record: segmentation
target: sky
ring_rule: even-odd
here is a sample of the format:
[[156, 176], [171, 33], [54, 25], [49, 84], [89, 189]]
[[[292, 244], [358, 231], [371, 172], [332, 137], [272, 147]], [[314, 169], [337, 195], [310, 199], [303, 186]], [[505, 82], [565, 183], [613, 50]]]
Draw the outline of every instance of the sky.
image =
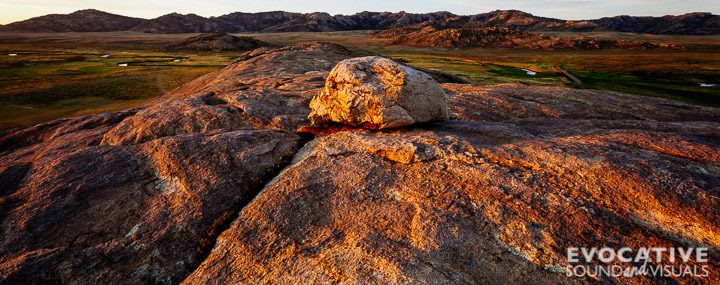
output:
[[141, 0], [78, 0], [72, 1], [50, 0], [0, 0], [0, 25], [37, 16], [55, 13], [64, 14], [78, 10], [91, 8], [122, 15], [144, 18], [153, 18], [169, 13], [176, 12], [185, 14], [192, 13], [207, 17], [218, 16], [234, 12], [256, 12], [280, 10], [294, 12], [327, 12], [331, 14], [352, 14], [363, 11], [387, 11], [396, 12], [401, 11], [421, 13], [439, 11], [447, 11], [461, 15], [477, 14], [500, 9], [512, 9], [524, 11], [540, 16], [571, 20], [588, 19], [619, 15], [650, 16], [675, 15], [690, 12], [710, 12], [720, 15], [720, 0], [608, 0], [558, 0], [554, 1], [542, 0], [438, 0], [434, 1], [420, 0], [315, 0], [308, 1], [292, 0], [283, 0], [279, 1], [265, 0], [234, 1], [230, 0], [167, 0], [163, 1]]

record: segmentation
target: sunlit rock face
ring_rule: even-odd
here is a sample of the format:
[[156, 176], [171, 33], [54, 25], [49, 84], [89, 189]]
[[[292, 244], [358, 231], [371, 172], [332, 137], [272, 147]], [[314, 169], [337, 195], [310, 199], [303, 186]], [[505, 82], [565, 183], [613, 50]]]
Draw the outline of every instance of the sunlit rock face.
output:
[[193, 81], [134, 110], [57, 120], [26, 128], [0, 133], [0, 284], [33, 284], [54, 283], [89, 284], [177, 284], [193, 271], [212, 248], [215, 238], [237, 214], [297, 151], [300, 139], [293, 131], [307, 121], [309, 99], [323, 87], [324, 78], [336, 63], [348, 57], [349, 51], [339, 46], [321, 43], [311, 43], [292, 47], [257, 49], [237, 62]]
[[[200, 78], [134, 110], [59, 120], [0, 133], [0, 284], [219, 284], [720, 284], [720, 124], [720, 110], [661, 99], [597, 90], [511, 85], [442, 84], [454, 119], [381, 131], [335, 125], [314, 137], [297, 136], [295, 130], [308, 124], [310, 100], [325, 89], [325, 80], [339, 61], [358, 56], [335, 44], [314, 43], [287, 47], [257, 49], [231, 65]], [[568, 277], [562, 270], [568, 265], [567, 248], [605, 246], [615, 247], [708, 247], [708, 278], [635, 276], [606, 278]]]
[[[441, 284], [604, 284], [602, 279], [567, 277], [563, 270], [568, 264], [566, 248], [587, 245], [615, 245], [631, 247], [707, 246], [716, 257], [720, 243], [718, 195], [720, 187], [720, 123], [720, 110], [613, 92], [515, 85], [477, 86], [462, 84], [442, 84], [458, 119], [391, 130], [347, 129], [319, 136], [299, 150], [290, 166], [268, 183], [257, 198], [243, 209], [231, 227], [220, 236], [210, 256], [183, 282], [187, 284], [244, 283]], [[612, 282], [627, 284], [653, 284], [663, 282], [657, 276], [613, 277]], [[671, 278], [676, 284], [713, 283], [720, 278], [716, 274], [703, 279]], [[707, 264], [710, 271], [718, 269], [717, 260]]]
[[309, 118], [313, 125], [322, 125], [330, 122], [360, 126], [373, 129], [393, 128], [406, 126], [419, 122], [426, 122], [448, 119], [448, 111], [447, 98], [441, 86], [426, 74], [383, 57], [371, 56], [367, 57], [355, 58], [342, 61], [333, 69], [326, 80], [325, 87], [320, 93], [311, 100], [310, 107], [312, 111]]

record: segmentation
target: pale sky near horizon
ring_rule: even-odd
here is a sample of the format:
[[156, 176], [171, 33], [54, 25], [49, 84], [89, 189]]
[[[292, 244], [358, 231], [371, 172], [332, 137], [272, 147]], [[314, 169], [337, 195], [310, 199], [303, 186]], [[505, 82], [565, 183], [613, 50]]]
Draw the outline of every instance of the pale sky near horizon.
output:
[[113, 1], [101, 0], [79, 0], [73, 1], [51, 0], [0, 0], [0, 25], [48, 14], [66, 14], [77, 10], [91, 8], [122, 15], [149, 19], [173, 12], [186, 14], [192, 13], [207, 17], [218, 16], [234, 12], [256, 12], [280, 10], [294, 12], [327, 12], [331, 14], [352, 14], [363, 11], [388, 11], [395, 12], [402, 11], [419, 13], [439, 11], [447, 11], [462, 15], [477, 14], [499, 9], [513, 9], [528, 12], [538, 16], [558, 18], [570, 20], [589, 19], [620, 15], [649, 16], [676, 15], [691, 12], [710, 12], [720, 15], [720, 0], [611, 0], [607, 1], [597, 0], [522, 0], [518, 1], [504, 0], [485, 0], [481, 1], [463, 0], [440, 0], [436, 1], [418, 0], [363, 0], [359, 1], [327, 0], [317, 0], [303, 1], [283, 0], [279, 1], [265, 0], [234, 1], [230, 0], [168, 0], [164, 1], [134, 0]]

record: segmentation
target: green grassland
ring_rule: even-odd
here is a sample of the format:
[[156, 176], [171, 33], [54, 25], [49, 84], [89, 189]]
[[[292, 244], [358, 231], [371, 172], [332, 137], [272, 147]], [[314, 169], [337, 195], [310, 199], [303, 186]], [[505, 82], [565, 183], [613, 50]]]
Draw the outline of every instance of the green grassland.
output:
[[[167, 43], [184, 38], [186, 36], [160, 37], [149, 37], [143, 34], [131, 36], [111, 34], [88, 35], [84, 34], [44, 35], [0, 36], [0, 129], [9, 127], [33, 124], [59, 118], [132, 108], [188, 82], [195, 78], [227, 65], [245, 52], [219, 53], [207, 53], [165, 52], [162, 47]], [[18, 56], [8, 56], [14, 52]], [[128, 66], [118, 66], [125, 62]]]
[[[187, 38], [192, 34], [158, 35], [131, 33], [67, 33], [63, 34], [0, 34], [0, 129], [37, 123], [58, 118], [131, 108], [232, 62], [245, 52], [168, 52], [163, 50], [164, 45]], [[353, 32], [244, 34], [277, 45], [316, 41], [323, 41], [341, 44], [355, 50], [362, 50], [392, 58], [418, 68], [446, 73], [474, 84], [497, 84], [504, 83], [598, 89], [661, 97], [704, 105], [720, 106], [720, 87], [702, 88], [698, 83], [720, 83], [720, 36], [658, 36], [621, 33], [595, 33], [587, 35], [600, 38], [616, 38], [675, 43], [686, 48], [682, 50], [640, 51], [607, 50], [597, 51], [537, 51], [498, 49], [464, 49], [420, 48], [391, 45], [373, 37], [366, 30]], [[560, 73], [561, 69], [570, 72], [583, 82], [578, 85]], [[533, 70], [537, 75], [529, 75], [522, 69]], [[118, 66], [119, 63], [128, 63], [127, 67]], [[8, 53], [18, 53], [11, 57]]]
[[[711, 83], [720, 84], [720, 36], [672, 36], [625, 33], [585, 33], [581, 35], [602, 39], [618, 39], [670, 43], [683, 47], [677, 50], [660, 50], [638, 51], [614, 50], [586, 51], [571, 50], [557, 51], [543, 51], [500, 49], [472, 49], [424, 48], [392, 45], [373, 37], [366, 31], [354, 32], [310, 33], [249, 34], [261, 40], [277, 44], [285, 44], [300, 41], [321, 40], [341, 44], [352, 48], [365, 50], [401, 61], [411, 66], [454, 75], [474, 84], [490, 84], [513, 83], [533, 85], [597, 89], [660, 97], [691, 103], [712, 106], [720, 106], [720, 87], [708, 88], [701, 87], [698, 83]], [[578, 85], [564, 76], [559, 69], [567, 70], [581, 80], [582, 84]], [[537, 75], [529, 75], [521, 69], [536, 71]], [[554, 33], [563, 36], [571, 35], [567, 33]]]
[[[388, 52], [383, 54], [392, 58], [401, 60], [409, 65], [452, 74], [476, 84], [516, 83], [530, 85], [556, 86], [608, 90], [643, 95], [662, 97], [701, 105], [720, 106], [720, 88], [702, 88], [698, 83], [720, 83], [720, 53], [654, 52], [625, 52], [611, 51], [593, 52], [534, 52], [511, 51], [503, 55], [489, 55], [479, 50], [477, 54], [460, 57], [455, 57], [448, 55], [420, 55], [404, 50], [400, 52]], [[583, 84], [577, 85], [562, 74], [559, 69], [567, 70], [581, 80]], [[536, 71], [537, 75], [529, 75], [521, 69]]]

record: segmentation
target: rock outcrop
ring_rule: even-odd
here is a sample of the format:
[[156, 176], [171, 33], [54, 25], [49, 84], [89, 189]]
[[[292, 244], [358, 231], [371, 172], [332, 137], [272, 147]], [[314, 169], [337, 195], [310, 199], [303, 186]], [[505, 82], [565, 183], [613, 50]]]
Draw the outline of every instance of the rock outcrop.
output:
[[[197, 80], [135, 110], [54, 121], [4, 134], [0, 139], [0, 283], [144, 283], [225, 284], [266, 283], [575, 284], [580, 283], [675, 284], [720, 283], [720, 110], [659, 99], [602, 91], [515, 85], [485, 86], [442, 84], [457, 119], [388, 130], [345, 129], [312, 138], [298, 136], [293, 130], [308, 123], [309, 100], [324, 89], [324, 80], [339, 61], [358, 56], [339, 46], [318, 43], [287, 47], [259, 49], [227, 67]], [[565, 276], [566, 248], [583, 246], [640, 247], [708, 247], [708, 278], [660, 277], [579, 278]]]
[[167, 50], [181, 50], [204, 51], [228, 51], [251, 50], [262, 47], [269, 46], [269, 44], [250, 37], [238, 37], [220, 32], [209, 33], [191, 37], [183, 41], [165, 46]]
[[322, 125], [332, 122], [374, 129], [393, 128], [408, 126], [418, 122], [427, 122], [448, 119], [447, 98], [441, 86], [427, 74], [379, 56], [369, 56], [341, 61], [330, 73], [326, 80], [324, 89], [310, 101], [311, 112], [309, 118], [313, 125]]
[[127, 283], [131, 284], [178, 283], [194, 269], [210, 251], [217, 236], [236, 215], [289, 160], [304, 140], [293, 132], [306, 119], [311, 92], [322, 88], [324, 76], [339, 61], [349, 56], [350, 52], [339, 46], [317, 43], [276, 49], [256, 50], [241, 61], [186, 85], [136, 110], [54, 121], [5, 134], [0, 141], [0, 283]]
[[[450, 94], [450, 104], [458, 120], [391, 132], [356, 130], [339, 132], [318, 138], [302, 147], [289, 167], [276, 177], [220, 237], [212, 253], [183, 284], [278, 282], [328, 283], [515, 284], [570, 284], [602, 281], [644, 285], [663, 281], [646, 277], [624, 278], [617, 280], [565, 277], [566, 247], [604, 245], [636, 247], [708, 246], [712, 249], [710, 270], [717, 272], [720, 240], [720, 212], [717, 199], [720, 188], [719, 110], [674, 103], [668, 101], [609, 92], [512, 85], [483, 87], [448, 83], [444, 87]], [[716, 273], [704, 279], [678, 278], [664, 281], [685, 284], [717, 282], [720, 278]]]
[[375, 32], [376, 37], [387, 40], [390, 44], [427, 47], [460, 48], [505, 48], [539, 50], [590, 50], [613, 49], [636, 50], [672, 49], [681, 48], [672, 43], [656, 43], [644, 41], [597, 39], [580, 35], [565, 36], [534, 34], [515, 29], [491, 27], [477, 28], [445, 28], [427, 23], [417, 25]]

